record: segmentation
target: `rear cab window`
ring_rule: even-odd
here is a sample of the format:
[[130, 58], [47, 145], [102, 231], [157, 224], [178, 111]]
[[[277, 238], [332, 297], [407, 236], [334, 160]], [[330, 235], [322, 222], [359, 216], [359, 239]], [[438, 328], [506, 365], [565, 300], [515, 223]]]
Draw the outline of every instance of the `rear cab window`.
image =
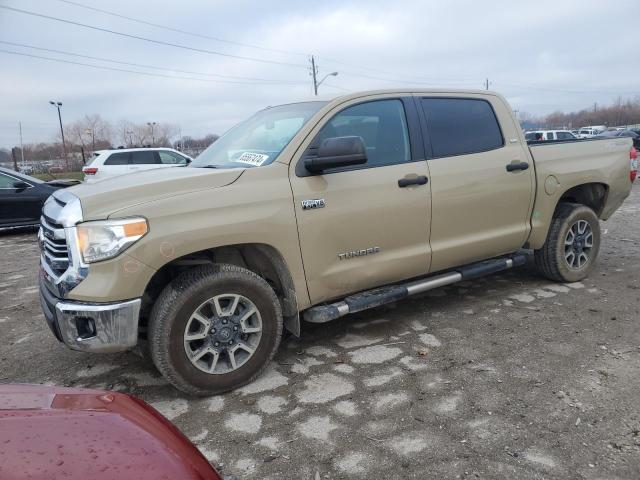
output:
[[421, 103], [427, 122], [427, 128], [434, 158], [462, 155], [493, 150], [504, 146], [504, 139], [495, 113], [490, 103], [483, 99], [461, 98], [422, 97]]

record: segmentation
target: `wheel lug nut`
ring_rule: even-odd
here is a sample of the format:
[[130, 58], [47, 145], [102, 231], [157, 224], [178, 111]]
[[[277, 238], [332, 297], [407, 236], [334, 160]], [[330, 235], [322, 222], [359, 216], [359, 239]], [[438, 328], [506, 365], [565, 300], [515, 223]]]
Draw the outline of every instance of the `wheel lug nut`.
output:
[[219, 342], [215, 342], [214, 345], [214, 346], [218, 347], [216, 346], [219, 346]]
[[235, 325], [233, 328], [234, 331], [237, 331], [238, 329], [237, 325], [236, 327]]
[[227, 320], [225, 319], [223, 320], [222, 321], [223, 324], [227, 324]]
[[228, 344], [229, 345], [233, 345], [233, 341], [229, 341]]
[[212, 333], [216, 333], [216, 329], [214, 327], [211, 331]]

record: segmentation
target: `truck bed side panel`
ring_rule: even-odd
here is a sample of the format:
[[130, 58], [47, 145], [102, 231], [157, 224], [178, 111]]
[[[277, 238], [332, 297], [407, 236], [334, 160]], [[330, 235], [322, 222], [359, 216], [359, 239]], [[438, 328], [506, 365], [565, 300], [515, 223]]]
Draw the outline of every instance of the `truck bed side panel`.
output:
[[529, 243], [531, 248], [538, 249], [544, 244], [552, 217], [559, 200], [565, 192], [576, 186], [592, 183], [601, 184], [607, 188], [604, 208], [599, 213], [600, 219], [607, 220], [629, 194], [631, 187], [629, 176], [629, 153], [632, 143], [630, 138], [619, 138], [615, 139], [600, 139], [530, 145], [530, 150], [535, 162], [537, 182], [535, 203], [531, 221], [532, 227]]

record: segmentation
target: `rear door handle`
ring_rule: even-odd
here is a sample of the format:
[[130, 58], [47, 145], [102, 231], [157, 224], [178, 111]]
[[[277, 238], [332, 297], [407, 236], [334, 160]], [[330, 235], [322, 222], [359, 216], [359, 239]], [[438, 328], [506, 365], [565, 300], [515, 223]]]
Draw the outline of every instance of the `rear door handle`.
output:
[[398, 180], [398, 185], [400, 188], [404, 188], [409, 186], [412, 185], [423, 185], [427, 184], [428, 180], [429, 179], [425, 176], [424, 175], [420, 176], [407, 178], [403, 178]]
[[511, 163], [506, 166], [506, 170], [509, 172], [524, 170], [526, 170], [529, 168], [529, 164], [526, 162], [521, 162], [517, 163]]

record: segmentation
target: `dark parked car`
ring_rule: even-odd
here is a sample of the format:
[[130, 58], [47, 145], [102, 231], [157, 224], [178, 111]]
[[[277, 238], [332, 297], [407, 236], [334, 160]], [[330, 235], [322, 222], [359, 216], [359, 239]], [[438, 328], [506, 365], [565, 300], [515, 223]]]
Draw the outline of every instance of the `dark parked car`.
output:
[[175, 426], [145, 402], [125, 394], [107, 391], [30, 385], [0, 385], [0, 480], [40, 479], [53, 480], [222, 480], [207, 460]]
[[598, 138], [607, 137], [632, 137], [633, 145], [637, 150], [640, 149], [640, 136], [635, 131], [631, 130], [608, 130], [601, 133], [597, 136]]
[[53, 191], [79, 183], [79, 180], [54, 180], [47, 182], [4, 168], [0, 167], [0, 229], [11, 227], [34, 226], [38, 225], [43, 204]]

